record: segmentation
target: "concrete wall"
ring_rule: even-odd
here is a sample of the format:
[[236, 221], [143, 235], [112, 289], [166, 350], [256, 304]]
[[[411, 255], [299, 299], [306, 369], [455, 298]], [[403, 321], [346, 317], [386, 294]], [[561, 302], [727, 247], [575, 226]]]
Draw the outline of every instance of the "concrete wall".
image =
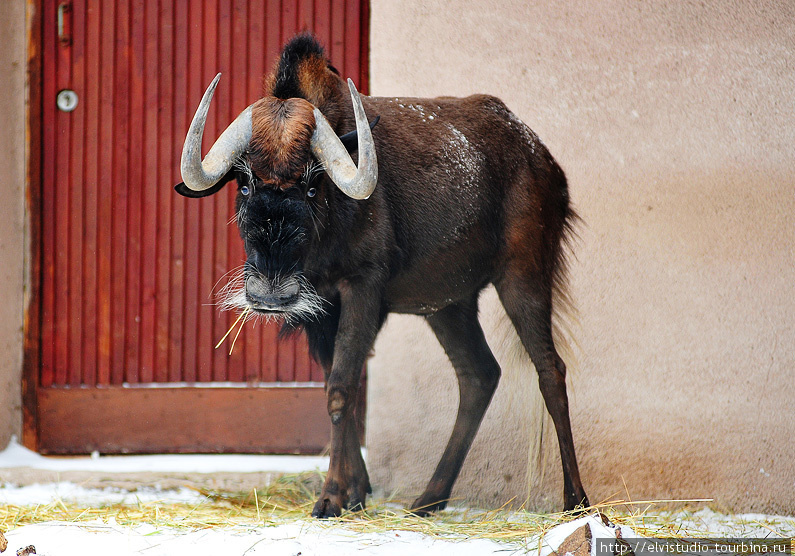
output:
[[[511, 0], [498, 2], [373, 0], [371, 30], [371, 88], [374, 95], [465, 95], [481, 91], [499, 96], [540, 135], [567, 172], [574, 203], [584, 219], [570, 280], [581, 317], [575, 330], [579, 360], [570, 393], [574, 432], [584, 483], [593, 503], [612, 497], [639, 499], [712, 498], [718, 508], [747, 511], [795, 512], [795, 415], [792, 400], [795, 369], [795, 16], [793, 2], [637, 2], [633, 0], [549, 3]], [[410, 498], [420, 493], [445, 445], [455, 414], [457, 394], [453, 372], [425, 323], [413, 316], [391, 316], [377, 343], [369, 379], [368, 460], [374, 485]], [[527, 479], [527, 457], [536, 408], [531, 374], [510, 364], [462, 473], [453, 496], [495, 508], [510, 499], [526, 500], [528, 481], [536, 483], [528, 501], [541, 509], [562, 507], [562, 484], [556, 442], [546, 433], [542, 478]], [[491, 293], [482, 305], [489, 331], [494, 328], [498, 303]], [[495, 339], [499, 359], [506, 359]]]
[[6, 0], [0, 3], [0, 35], [4, 43], [0, 51], [0, 112], [0, 447], [5, 447], [12, 434], [21, 435], [21, 380], [23, 345], [24, 274], [26, 255], [24, 224], [26, 180], [25, 152], [26, 46], [26, 6], [24, 0]]

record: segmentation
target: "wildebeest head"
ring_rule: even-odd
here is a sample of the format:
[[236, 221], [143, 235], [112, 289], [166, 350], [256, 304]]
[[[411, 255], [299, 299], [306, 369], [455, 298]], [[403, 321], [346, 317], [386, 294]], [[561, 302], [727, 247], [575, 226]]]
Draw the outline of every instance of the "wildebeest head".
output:
[[[236, 179], [238, 186], [236, 204], [237, 220], [247, 257], [243, 271], [223, 293], [222, 304], [229, 308], [250, 309], [260, 314], [284, 316], [288, 321], [303, 321], [322, 311], [323, 302], [303, 272], [303, 257], [327, 216], [329, 189], [335, 186], [352, 199], [367, 199], [377, 183], [377, 163], [370, 128], [358, 93], [350, 79], [348, 85], [357, 130], [338, 138], [334, 130], [346, 108], [344, 84], [315, 41], [308, 38], [291, 43], [285, 50], [275, 70], [266, 82], [266, 95], [244, 110], [216, 141], [202, 161], [200, 154], [203, 131], [211, 100], [221, 74], [208, 87], [191, 124], [183, 149], [181, 168], [184, 183], [177, 186], [177, 192], [190, 197], [202, 197], [219, 191], [229, 180]], [[358, 168], [352, 161], [349, 150], [358, 147]]]

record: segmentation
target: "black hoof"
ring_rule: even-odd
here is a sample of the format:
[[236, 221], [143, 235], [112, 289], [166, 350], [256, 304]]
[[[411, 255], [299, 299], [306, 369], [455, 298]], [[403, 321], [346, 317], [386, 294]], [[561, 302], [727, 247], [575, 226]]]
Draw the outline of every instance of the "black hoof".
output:
[[443, 510], [447, 504], [447, 500], [443, 500], [429, 501], [429, 497], [421, 496], [411, 505], [408, 511], [420, 517], [426, 517], [434, 512]]
[[321, 498], [315, 503], [311, 516], [320, 519], [326, 519], [340, 516], [342, 512], [342, 508], [340, 504], [334, 502], [329, 498]]
[[576, 496], [566, 497], [566, 499], [564, 507], [564, 511], [571, 512], [575, 515], [579, 515], [584, 513], [590, 506], [590, 503], [587, 496], [584, 494], [581, 496]]

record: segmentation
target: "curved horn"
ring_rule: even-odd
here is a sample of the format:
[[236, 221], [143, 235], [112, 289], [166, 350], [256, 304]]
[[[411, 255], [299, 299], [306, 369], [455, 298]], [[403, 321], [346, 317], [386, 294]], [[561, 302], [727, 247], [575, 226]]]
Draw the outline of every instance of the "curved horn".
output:
[[[338, 137], [348, 151], [354, 149], [358, 143], [358, 134], [357, 130], [354, 130]], [[368, 124], [371, 130], [375, 127], [380, 120], [380, 115], [378, 115]]]
[[245, 109], [227, 128], [216, 141], [202, 162], [201, 157], [202, 137], [211, 100], [221, 75], [220, 72], [208, 87], [195, 114], [186, 137], [181, 158], [181, 174], [186, 187], [194, 191], [203, 191], [218, 183], [232, 167], [235, 161], [246, 149], [252, 136], [251, 106]]
[[327, 174], [339, 189], [352, 198], [361, 200], [369, 198], [375, 188], [377, 181], [377, 162], [375, 148], [369, 124], [358, 93], [351, 79], [348, 80], [356, 122], [358, 138], [358, 170], [343, 144], [319, 109], [314, 109], [316, 127], [311, 140], [311, 149], [316, 158], [322, 163]]

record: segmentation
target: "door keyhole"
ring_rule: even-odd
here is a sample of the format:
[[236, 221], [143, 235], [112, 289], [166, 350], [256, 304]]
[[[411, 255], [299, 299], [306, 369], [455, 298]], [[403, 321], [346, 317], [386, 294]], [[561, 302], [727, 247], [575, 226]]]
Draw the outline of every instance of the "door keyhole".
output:
[[59, 92], [56, 100], [57, 106], [61, 111], [70, 112], [76, 108], [78, 103], [78, 96], [76, 91], [66, 89]]

